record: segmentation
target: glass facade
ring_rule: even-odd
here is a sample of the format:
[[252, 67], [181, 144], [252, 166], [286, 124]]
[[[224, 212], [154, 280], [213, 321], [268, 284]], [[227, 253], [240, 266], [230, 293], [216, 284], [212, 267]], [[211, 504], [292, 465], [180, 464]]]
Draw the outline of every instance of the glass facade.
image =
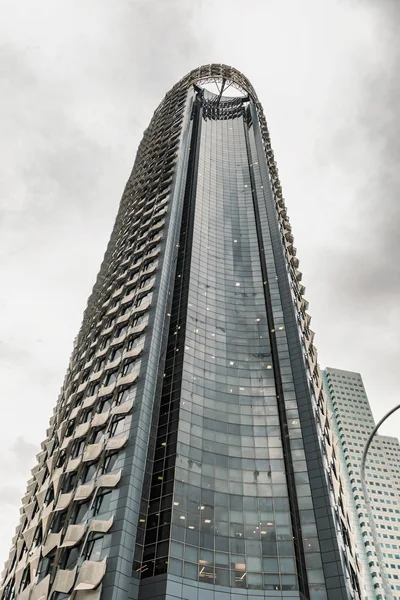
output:
[[244, 114], [237, 118], [220, 120], [208, 119], [202, 121], [192, 252], [184, 345], [175, 349], [184, 353], [177, 441], [169, 569], [177, 575], [228, 586], [255, 589], [297, 589], [296, 571], [290, 522], [288, 498], [267, 320], [265, 316], [263, 286], [254, 214], [251, 208], [250, 178], [244, 128]]
[[[207, 65], [188, 74], [165, 96], [146, 131], [124, 194], [111, 240], [78, 335], [66, 380], [23, 501], [20, 520], [3, 576], [2, 600], [67, 599], [164, 599], [233, 600], [245, 597], [326, 600], [359, 598], [358, 566], [348, 522], [340, 475], [336, 469], [336, 442], [330, 424], [293, 240], [263, 112], [252, 86], [238, 71], [224, 65]], [[219, 83], [220, 94], [213, 94], [204, 88], [210, 80]], [[241, 95], [223, 96], [225, 86], [233, 86]]]

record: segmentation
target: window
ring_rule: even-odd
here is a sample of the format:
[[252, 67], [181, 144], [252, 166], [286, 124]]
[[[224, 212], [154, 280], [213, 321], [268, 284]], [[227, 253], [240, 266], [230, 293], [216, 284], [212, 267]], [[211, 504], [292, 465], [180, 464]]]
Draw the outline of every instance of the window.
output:
[[57, 459], [56, 466], [58, 468], [63, 466], [65, 462], [66, 458], [66, 453], [65, 449], [63, 450], [61, 450], [59, 454]]
[[75, 424], [74, 420], [70, 420], [68, 423], [65, 433], [65, 437], [70, 437], [72, 434], [74, 430]]
[[80, 456], [83, 452], [85, 444], [85, 440], [78, 440], [73, 443], [71, 450], [71, 457], [74, 459]]
[[86, 409], [82, 411], [79, 421], [80, 424], [85, 423], [88, 421], [91, 415], [91, 409]]
[[67, 493], [73, 490], [76, 484], [77, 480], [77, 473], [69, 473], [64, 480], [62, 487], [62, 493]]
[[100, 386], [99, 382], [95, 382], [95, 383], [88, 387], [88, 391], [87, 396], [91, 396], [96, 395], [100, 387]]
[[111, 496], [111, 489], [102, 493], [100, 493], [96, 496], [93, 507], [93, 514], [96, 515], [108, 512], [110, 508]]
[[25, 569], [23, 573], [19, 589], [19, 593], [23, 591], [30, 583], [31, 580], [30, 575], [30, 566], [28, 565]]
[[109, 341], [110, 338], [106, 336], [106, 337], [101, 338], [100, 344], [99, 347], [100, 350], [104, 349], [108, 345]]
[[108, 386], [114, 383], [117, 379], [117, 371], [115, 370], [116, 371], [109, 372], [106, 376], [104, 380], [104, 386]]
[[94, 444], [99, 443], [105, 434], [105, 428], [101, 428], [93, 433], [91, 436], [91, 443]]
[[122, 376], [128, 375], [130, 373], [135, 369], [135, 370], [138, 370], [139, 364], [140, 361], [131, 360], [124, 363], [121, 375]]
[[126, 297], [133, 293], [135, 290], [135, 286], [131, 286], [127, 288], [126, 289], [124, 295], [124, 297]]
[[152, 279], [152, 277], [150, 276], [146, 276], [148, 277], [143, 278], [139, 286], [139, 289], [141, 289], [143, 288], [150, 283], [151, 283]]
[[110, 430], [110, 437], [116, 436], [122, 433], [123, 432], [125, 423], [124, 424], [125, 419], [123, 416], [122, 417], [116, 418], [113, 421]]
[[63, 569], [66, 569], [71, 570], [76, 566], [79, 556], [81, 548], [79, 546], [72, 548], [68, 549], [65, 551], [61, 560], [61, 564]]
[[136, 337], [131, 337], [128, 343], [127, 348], [128, 351], [142, 344], [144, 340], [144, 336], [138, 336]]
[[44, 503], [46, 506], [51, 503], [54, 499], [54, 490], [53, 485], [50, 485], [46, 493], [45, 500], [44, 498]]
[[84, 469], [81, 476], [81, 483], [84, 484], [92, 480], [96, 472], [97, 468], [97, 464], [91, 464]]
[[158, 244], [153, 244], [153, 245], [149, 247], [147, 251], [145, 252], [145, 256], [148, 256], [149, 255], [156, 250], [158, 246], [156, 245]]
[[123, 355], [122, 354], [123, 347], [121, 346], [118, 347], [113, 349], [111, 353], [109, 358], [109, 362], [112, 362], [116, 360]]
[[109, 397], [103, 398], [98, 405], [97, 410], [98, 413], [103, 413], [110, 409], [112, 405], [112, 398], [111, 396]]
[[32, 546], [31, 550], [33, 550], [37, 547], [41, 545], [43, 540], [42, 535], [42, 528], [40, 524], [36, 529], [32, 544]]
[[39, 564], [38, 573], [38, 582], [39, 582], [43, 579], [50, 573], [51, 573], [54, 563], [55, 555], [55, 550], [54, 550], [47, 556], [43, 558]]
[[88, 501], [81, 504], [78, 504], [75, 509], [75, 513], [73, 518], [73, 522], [76, 523], [80, 523], [88, 517], [89, 510], [90, 506], [90, 502]]
[[87, 381], [89, 379], [90, 371], [88, 368], [83, 374], [81, 379], [81, 383], [83, 383]]
[[[153, 261], [148, 262], [142, 272], [145, 272], [149, 270], [154, 266], [156, 265], [156, 261], [155, 260], [151, 260]], [[155, 212], [157, 212], [156, 210]]]
[[121, 316], [128, 313], [131, 309], [132, 308], [132, 304], [133, 303], [129, 302], [128, 303], [124, 305], [124, 307], [120, 313], [119, 312], [120, 316]]
[[109, 473], [115, 468], [117, 461], [118, 457], [118, 453], [115, 453], [110, 456], [107, 457], [103, 465], [102, 472], [105, 473]]
[[149, 296], [151, 296], [151, 294], [146, 295], [146, 294], [137, 298], [134, 304], [135, 308], [137, 308], [141, 306], [145, 301], [148, 297]]
[[115, 331], [115, 337], [117, 338], [123, 335], [127, 332], [128, 328], [128, 326], [126, 325], [120, 325]]
[[130, 395], [131, 395], [132, 391], [130, 388], [126, 388], [124, 389], [119, 391], [117, 396], [116, 403], [118, 405], [128, 400]]
[[83, 395], [82, 393], [78, 395], [77, 395], [74, 400], [72, 406], [71, 404], [71, 408], [74, 408], [80, 405], [83, 399]]
[[133, 319], [132, 323], [132, 327], [135, 327], [141, 324], [147, 319], [147, 315], [143, 315], [145, 314], [138, 316]]
[[100, 558], [103, 540], [103, 536], [95, 535], [91, 534], [88, 539], [84, 552], [84, 560], [98, 561]]
[[62, 529], [66, 521], [67, 515], [67, 510], [63, 510], [65, 511], [59, 511], [55, 513], [54, 514], [50, 530], [53, 533], [59, 533]]
[[19, 556], [19, 560], [21, 560], [27, 552], [27, 547], [25, 543], [24, 542]]
[[96, 362], [95, 372], [102, 370], [106, 363], [105, 358], [101, 358], [103, 359], [99, 359], [97, 363]]

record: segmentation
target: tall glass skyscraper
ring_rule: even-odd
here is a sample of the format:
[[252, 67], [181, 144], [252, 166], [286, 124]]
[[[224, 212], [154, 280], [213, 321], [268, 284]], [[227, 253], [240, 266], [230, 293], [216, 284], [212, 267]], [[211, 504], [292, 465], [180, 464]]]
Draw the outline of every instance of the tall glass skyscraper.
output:
[[[1, 600], [99, 600], [174, 600], [242, 600], [246, 598], [333, 600], [360, 598], [357, 563], [336, 456], [337, 440], [332, 433], [295, 248], [265, 118], [253, 87], [241, 73], [225, 65], [206, 65], [191, 72], [172, 88], [158, 107], [143, 138], [122, 199], [115, 226], [75, 344], [67, 375], [22, 503], [21, 516], [4, 574]], [[216, 84], [217, 94], [206, 90], [209, 83]]]

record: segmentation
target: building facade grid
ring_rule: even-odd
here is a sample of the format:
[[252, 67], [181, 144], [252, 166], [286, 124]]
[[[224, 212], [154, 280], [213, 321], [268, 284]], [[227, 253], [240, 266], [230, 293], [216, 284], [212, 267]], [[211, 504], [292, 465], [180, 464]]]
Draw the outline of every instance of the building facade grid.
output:
[[[349, 513], [351, 514], [358, 555], [364, 572], [365, 599], [383, 600], [384, 596], [382, 582], [374, 548], [374, 542], [365, 505], [360, 476], [361, 461], [366, 442], [376, 424], [371, 409], [360, 373], [330, 368], [326, 368], [323, 373], [324, 383], [330, 408], [335, 420], [333, 424], [341, 443], [341, 467], [349, 501]], [[376, 435], [371, 445], [366, 464], [367, 485], [379, 540], [384, 556], [387, 576], [392, 589], [394, 600], [400, 600], [400, 502], [399, 487], [400, 465], [400, 447], [398, 439], [388, 436]]]

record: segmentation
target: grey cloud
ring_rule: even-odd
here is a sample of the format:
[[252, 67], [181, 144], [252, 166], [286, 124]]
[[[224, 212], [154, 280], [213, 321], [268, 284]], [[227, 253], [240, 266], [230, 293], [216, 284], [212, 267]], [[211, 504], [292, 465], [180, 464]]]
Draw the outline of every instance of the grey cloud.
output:
[[[394, 64], [391, 73], [375, 73], [373, 81], [368, 82], [365, 87], [365, 93], [361, 103], [359, 119], [355, 126], [354, 136], [360, 146], [364, 146], [367, 165], [359, 174], [359, 186], [352, 192], [352, 201], [348, 208], [347, 217], [352, 224], [349, 238], [345, 242], [345, 252], [339, 252], [333, 258], [344, 278], [344, 291], [351, 297], [362, 293], [364, 301], [360, 306], [361, 310], [376, 301], [387, 303], [397, 302], [397, 295], [400, 291], [400, 262], [395, 258], [398, 251], [400, 224], [400, 172], [398, 166], [400, 162], [400, 144], [398, 133], [400, 126], [400, 118], [398, 110], [398, 100], [400, 92], [393, 76], [397, 69]], [[341, 161], [340, 165], [344, 172], [357, 166], [354, 159], [347, 162]], [[343, 153], [346, 158], [346, 145], [351, 145], [351, 132], [347, 133], [347, 140], [342, 140]]]
[[15, 464], [18, 470], [19, 470], [25, 475], [30, 467], [33, 467], [35, 463], [35, 455], [39, 452], [39, 448], [35, 445], [25, 440], [22, 436], [18, 436], [15, 441], [11, 446], [10, 449], [12, 453], [15, 458]]
[[19, 48], [9, 44], [3, 43], [0, 47], [0, 70], [2, 86], [4, 90], [9, 87], [11, 82], [15, 82], [20, 84], [27, 88], [33, 87], [37, 82], [37, 78], [32, 70], [28, 66], [26, 59], [26, 57], [29, 51], [27, 48]]
[[20, 503], [21, 497], [21, 489], [16, 486], [4, 486], [0, 488], [0, 505], [9, 505], [14, 507]]
[[31, 354], [25, 349], [20, 348], [16, 348], [12, 343], [8, 341], [0, 340], [0, 359], [3, 361], [13, 362], [17, 361], [21, 361], [30, 360]]

